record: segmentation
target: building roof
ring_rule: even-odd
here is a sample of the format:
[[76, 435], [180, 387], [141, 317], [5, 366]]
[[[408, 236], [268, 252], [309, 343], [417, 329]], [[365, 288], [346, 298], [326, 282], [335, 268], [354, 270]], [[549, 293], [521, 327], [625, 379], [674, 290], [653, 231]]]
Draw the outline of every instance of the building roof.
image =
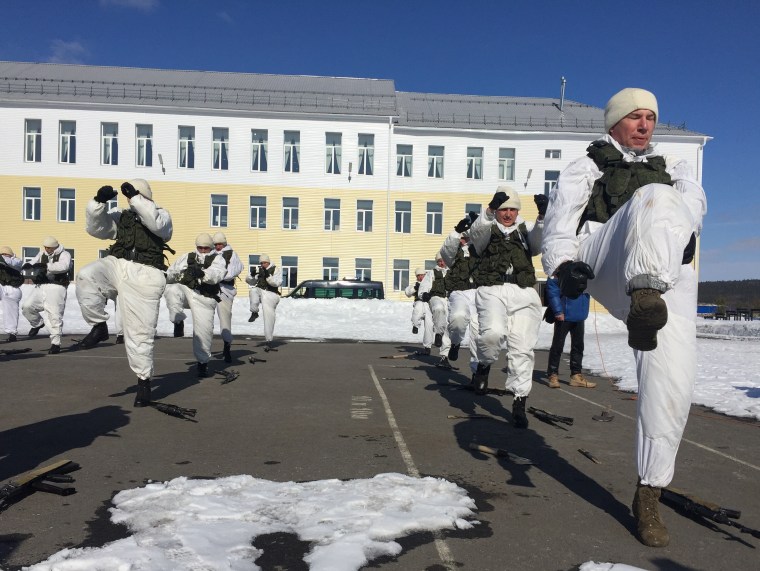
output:
[[[399, 126], [486, 130], [550, 131], [599, 133], [604, 131], [604, 109], [568, 100], [563, 101], [561, 112], [559, 98], [458, 95], [429, 93], [397, 92], [393, 80], [154, 69], [40, 63], [0, 62], [0, 100], [122, 104], [251, 111], [345, 114], [373, 117], [393, 117]], [[657, 123], [657, 134], [702, 135], [681, 126]]]

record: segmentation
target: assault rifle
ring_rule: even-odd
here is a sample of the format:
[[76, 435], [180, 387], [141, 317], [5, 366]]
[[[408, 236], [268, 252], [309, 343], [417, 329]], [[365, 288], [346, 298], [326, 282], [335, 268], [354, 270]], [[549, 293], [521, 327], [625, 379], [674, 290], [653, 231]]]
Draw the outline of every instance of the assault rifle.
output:
[[689, 516], [697, 516], [715, 522], [736, 528], [742, 533], [747, 533], [756, 538], [760, 538], [760, 531], [745, 526], [733, 520], [739, 519], [741, 515], [741, 511], [722, 507], [718, 505], [701, 499], [676, 488], [667, 487], [661, 490], [661, 501], [679, 509]]
[[573, 425], [574, 419], [570, 417], [560, 416], [549, 412], [542, 409], [537, 409], [533, 407], [528, 407], [528, 411], [532, 414], [537, 418], [542, 421], [550, 423], [563, 423], [569, 425]]
[[63, 460], [22, 474], [12, 479], [7, 483], [0, 487], [0, 512], [12, 504], [36, 490], [52, 493], [64, 496], [70, 495], [76, 492], [75, 488], [69, 487], [56, 486], [55, 483], [71, 483], [74, 479], [68, 474], [80, 468], [78, 464], [68, 460]]

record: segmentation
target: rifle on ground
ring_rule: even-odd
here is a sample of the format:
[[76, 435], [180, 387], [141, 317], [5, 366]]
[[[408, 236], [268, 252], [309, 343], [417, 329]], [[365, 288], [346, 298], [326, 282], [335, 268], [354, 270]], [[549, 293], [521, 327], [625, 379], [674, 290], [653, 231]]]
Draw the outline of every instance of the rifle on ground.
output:
[[537, 409], [533, 407], [528, 407], [528, 412], [532, 414], [537, 418], [545, 422], [554, 423], [563, 423], [569, 425], [573, 425], [574, 419], [570, 417], [556, 415], [545, 410], [541, 409]]
[[23, 497], [35, 491], [42, 491], [65, 496], [75, 493], [77, 489], [70, 487], [55, 486], [54, 483], [70, 483], [74, 481], [73, 477], [67, 474], [81, 468], [77, 463], [67, 460], [62, 460], [52, 464], [30, 471], [15, 477], [7, 483], [0, 487], [0, 512]]
[[661, 500], [666, 503], [678, 508], [686, 514], [692, 516], [698, 516], [702, 518], [738, 529], [742, 533], [747, 533], [756, 538], [760, 538], [760, 531], [745, 526], [735, 521], [741, 517], [741, 511], [723, 507], [701, 499], [676, 488], [668, 487], [661, 490]]

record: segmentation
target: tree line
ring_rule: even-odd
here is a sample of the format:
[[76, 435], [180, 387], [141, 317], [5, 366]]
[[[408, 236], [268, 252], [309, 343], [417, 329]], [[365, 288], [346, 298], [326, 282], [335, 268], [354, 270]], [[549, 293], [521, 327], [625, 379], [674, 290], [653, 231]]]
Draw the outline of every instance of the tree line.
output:
[[698, 303], [718, 304], [718, 312], [740, 308], [760, 308], [760, 279], [747, 279], [749, 280], [699, 282], [698, 287]]

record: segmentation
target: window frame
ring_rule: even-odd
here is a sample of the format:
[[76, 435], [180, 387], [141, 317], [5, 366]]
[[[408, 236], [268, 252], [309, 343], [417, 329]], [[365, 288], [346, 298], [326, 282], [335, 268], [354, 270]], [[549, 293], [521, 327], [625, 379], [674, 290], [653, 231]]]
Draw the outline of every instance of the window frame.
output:
[[[428, 170], [427, 174], [428, 178], [437, 179], [444, 179], [445, 155], [445, 147], [441, 145], [428, 145]], [[438, 151], [440, 148], [440, 155], [433, 154], [433, 150]]]
[[557, 170], [544, 170], [544, 194], [547, 195], [555, 188], [561, 171]]
[[[396, 144], [396, 161], [397, 165], [396, 170], [396, 176], [403, 178], [411, 178], [413, 175], [413, 144]], [[406, 151], [408, 147], [408, 153], [402, 152], [402, 150]]]
[[294, 173], [299, 173], [301, 164], [300, 147], [300, 131], [286, 130], [284, 132], [283, 147], [283, 172]]
[[340, 216], [341, 200], [334, 198], [324, 198], [324, 231], [340, 231]]
[[[59, 152], [58, 154], [59, 164], [76, 164], [76, 121], [66, 120], [59, 120]], [[72, 133], [63, 133], [64, 125], [73, 125]], [[64, 152], [66, 153], [66, 157], [64, 159]]]
[[[135, 124], [135, 164], [137, 168], [149, 168], [153, 166], [153, 124]], [[147, 131], [147, 135], [141, 135], [141, 130]]]
[[[249, 228], [259, 230], [267, 228], [267, 197], [260, 195], [249, 195]], [[262, 199], [264, 204], [254, 204], [254, 199]], [[257, 224], [253, 225], [254, 219], [254, 209], [256, 213], [255, 217]]]
[[[396, 200], [394, 207], [394, 233], [407, 234], [411, 234], [412, 206], [411, 201], [406, 201]], [[408, 211], [401, 208], [399, 208], [404, 205], [409, 205]]]
[[[42, 119], [30, 119], [26, 118], [25, 123], [24, 162], [31, 163], [37, 163], [41, 162], [41, 158], [42, 151], [41, 147], [42, 143]], [[37, 122], [38, 132], [30, 131], [30, 123]], [[30, 160], [30, 154], [32, 157]]]
[[[357, 218], [356, 231], [361, 232], [373, 232], [374, 205], [374, 201], [370, 199], [369, 200], [363, 199], [357, 199]], [[369, 208], [366, 207], [368, 202]]]
[[[250, 162], [251, 172], [267, 172], [268, 168], [268, 129], [251, 129], [251, 158]], [[263, 137], [256, 138], [256, 134], [263, 134]]]
[[325, 132], [325, 174], [340, 175], [342, 166], [342, 133], [338, 132]]
[[[57, 211], [57, 218], [58, 222], [71, 223], [76, 222], [76, 189], [60, 187], [57, 193], [58, 198]], [[74, 195], [70, 198], [62, 196], [62, 191], [70, 191]], [[67, 217], [63, 218], [63, 211], [66, 210]], [[64, 204], [66, 205], [64, 209]]]
[[[466, 178], [469, 180], [483, 180], [484, 152], [484, 147], [467, 147], [466, 164]], [[471, 153], [479, 153], [479, 156]]]
[[211, 163], [212, 171], [229, 171], [229, 128], [225, 127], [212, 127], [212, 148]]
[[[177, 163], [179, 169], [193, 170], [195, 161], [195, 126], [187, 125], [178, 125], [178, 132]], [[186, 130], [189, 136], [183, 139], [183, 130]], [[185, 165], [182, 164], [183, 158], [183, 147], [185, 147], [184, 155]]]
[[357, 166], [358, 164], [357, 175], [368, 176], [374, 176], [374, 158], [375, 153], [374, 140], [374, 134], [367, 134], [359, 133], [357, 140]]
[[335, 281], [339, 280], [339, 257], [322, 257], [322, 279], [329, 281]]
[[295, 288], [298, 284], [298, 256], [281, 256], [281, 270], [282, 278], [281, 287], [289, 290]]
[[[299, 208], [300, 202], [298, 197], [282, 197], [282, 207], [283, 211], [282, 216], [282, 229], [287, 230], [298, 230]], [[294, 206], [291, 202], [291, 205], [286, 204], [286, 201], [294, 201]]]
[[[119, 162], [119, 122], [101, 122], [101, 166], [118, 166]], [[105, 129], [113, 127], [115, 133], [107, 133]]]
[[[426, 234], [433, 235], [441, 235], [443, 226], [443, 202], [433, 202], [426, 202]], [[439, 208], [439, 210], [435, 210], [435, 208]]]
[[355, 258], [354, 264], [355, 268], [355, 279], [362, 281], [371, 281], [372, 265], [372, 258]]
[[[24, 221], [41, 221], [41, 208], [42, 196], [41, 187], [23, 187], [22, 194], [22, 215]], [[30, 196], [28, 191], [36, 191], [38, 196]], [[27, 214], [30, 210], [29, 205], [31, 204], [32, 216], [28, 218]], [[36, 212], [36, 217], [34, 216]]]
[[[516, 162], [516, 149], [513, 147], [499, 147], [499, 163], [498, 174], [499, 180], [515, 182]], [[502, 156], [504, 151], [511, 151], [511, 157], [506, 157]], [[511, 177], [508, 175], [511, 171]]]
[[553, 159], [551, 160], [561, 159], [561, 149], [545, 149], [545, 159]]
[[410, 274], [409, 259], [393, 259], [393, 291], [402, 292], [407, 288], [409, 284]]
[[229, 197], [225, 194], [212, 193], [210, 196], [210, 226], [217, 228], [224, 228], [228, 227], [229, 219], [228, 220], [229, 208]]

